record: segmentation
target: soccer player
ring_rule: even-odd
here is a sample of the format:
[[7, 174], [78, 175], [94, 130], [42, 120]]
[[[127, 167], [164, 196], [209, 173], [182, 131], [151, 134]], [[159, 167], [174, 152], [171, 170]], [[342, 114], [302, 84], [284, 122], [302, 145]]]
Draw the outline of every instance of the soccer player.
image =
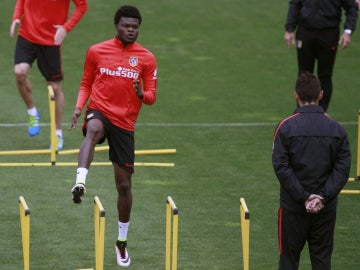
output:
[[117, 203], [118, 215], [118, 237], [115, 247], [118, 266], [130, 266], [130, 258], [127, 251], [127, 235], [132, 205], [132, 186], [131, 181], [134, 170], [134, 137], [135, 123], [142, 104], [152, 105], [156, 99], [157, 66], [155, 56], [148, 50], [136, 42], [142, 18], [137, 7], [125, 5], [117, 10], [114, 17], [114, 23], [116, 34], [115, 38], [93, 45], [88, 49], [85, 61], [84, 71], [70, 128], [75, 128], [78, 124], [78, 119], [85, 104], [91, 99], [86, 109], [83, 133], [85, 137], [81, 145], [78, 160], [78, 165], [75, 185], [72, 189], [73, 202], [79, 204], [86, 191], [85, 187], [88, 170], [92, 161], [96, 144], [103, 143], [106, 138], [109, 145], [109, 158], [112, 162], [114, 169], [115, 183], [118, 195]]
[[338, 195], [348, 180], [351, 162], [351, 156], [349, 144], [345, 129], [337, 122], [329, 117], [319, 104], [323, 94], [320, 81], [312, 73], [306, 72], [299, 75], [296, 85], [295, 97], [298, 107], [294, 114], [281, 121], [275, 130], [272, 157], [273, 168], [280, 183], [280, 206], [278, 214], [278, 224], [280, 255], [279, 270], [298, 270], [301, 251], [307, 241], [313, 270], [330, 270], [337, 208]]
[[56, 98], [55, 102], [56, 122], [57, 146], [58, 150], [62, 150], [63, 146], [63, 139], [61, 126], [64, 112], [64, 96], [61, 87], [61, 82], [63, 79], [63, 74], [61, 60], [61, 45], [68, 32], [74, 28], [86, 12], [88, 7], [86, 0], [72, 0], [76, 7], [68, 19], [70, 0], [56, 0], [52, 1], [36, 0], [17, 0], [14, 11], [10, 31], [10, 37], [14, 36], [16, 27], [20, 24], [15, 52], [14, 69], [18, 90], [28, 110], [28, 134], [35, 137], [40, 131], [40, 114], [37, 109], [32, 94], [32, 86], [30, 81], [29, 74], [32, 65], [36, 59], [39, 70], [45, 78], [48, 85], [52, 86]]

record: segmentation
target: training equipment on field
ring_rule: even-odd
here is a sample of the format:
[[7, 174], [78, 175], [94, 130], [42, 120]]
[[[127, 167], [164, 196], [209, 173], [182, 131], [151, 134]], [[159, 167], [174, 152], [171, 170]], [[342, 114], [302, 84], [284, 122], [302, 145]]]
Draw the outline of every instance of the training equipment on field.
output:
[[[104, 269], [103, 264], [104, 266], [104, 252], [105, 230], [105, 211], [100, 200], [97, 195], [96, 197], [95, 195], [94, 202], [94, 226], [95, 236], [95, 260], [96, 270], [102, 270]], [[76, 269], [79, 270], [94, 270], [94, 268], [87, 268], [85, 269]]]
[[360, 180], [360, 111], [359, 109], [358, 118], [358, 132], [357, 149], [357, 165], [356, 176], [352, 178], [349, 178], [349, 181], [356, 181]]
[[342, 194], [360, 194], [360, 190], [343, 190], [339, 193]]
[[105, 230], [105, 211], [99, 198], [96, 196], [94, 199], [94, 220], [95, 228], [94, 226], [95, 234], [95, 249], [96, 269], [99, 270], [103, 270], [104, 256], [104, 252]]
[[[164, 154], [174, 154], [176, 153], [176, 149], [154, 149], [150, 150], [135, 150], [135, 155], [145, 155]], [[69, 150], [65, 150], [59, 151], [58, 155], [77, 154], [79, 153], [79, 149], [73, 149]], [[107, 151], [109, 150], [109, 146], [99, 146], [95, 147], [95, 152]]]
[[[0, 167], [21, 167], [44, 166], [51, 166], [55, 165], [60, 166], [78, 166], [77, 162], [56, 162], [56, 158], [57, 154], [59, 155], [78, 154], [80, 149], [76, 149], [64, 150], [58, 151], [57, 146], [56, 126], [55, 119], [55, 95], [52, 86], [48, 85], [48, 96], [50, 116], [50, 149], [24, 150], [18, 150], [0, 151], [0, 155], [37, 155], [50, 154], [50, 162], [22, 162], [4, 163], [0, 163]], [[148, 155], [171, 154], [175, 154], [177, 149], [151, 149], [149, 150], [135, 150], [135, 155]], [[169, 167], [173, 167], [176, 165], [173, 163], [147, 162], [135, 162], [133, 166], [146, 166]], [[95, 166], [101, 166], [112, 165], [112, 162], [94, 162], [90, 165]], [[102, 151], [108, 151], [110, 146], [99, 146], [95, 148], [95, 152]]]
[[23, 258], [24, 270], [29, 270], [30, 264], [30, 210], [23, 196], [20, 196], [19, 199], [20, 216], [21, 232], [22, 238]]
[[[33, 163], [28, 162], [24, 163], [18, 162], [16, 163], [0, 163], [0, 167], [47, 167], [55, 165], [53, 164], [52, 164], [44, 162], [43, 163], [39, 162]], [[135, 161], [134, 166], [146, 166], [167, 167], [173, 167], [176, 165], [173, 163], [166, 163], [146, 162], [136, 162]], [[76, 166], [79, 164], [76, 162], [60, 162], [56, 163], [56, 166]], [[107, 166], [114, 165], [110, 162], [93, 162], [92, 161], [91, 166]]]
[[[57, 148], [56, 135], [55, 113], [55, 95], [52, 86], [48, 85], [48, 99], [49, 103], [50, 119], [50, 149], [25, 150], [4, 151], [0, 151], [0, 155], [25, 155], [32, 154], [30, 155], [41, 154], [50, 154], [50, 160], [52, 165], [55, 165], [56, 159]], [[1, 166], [6, 166], [6, 163], [1, 163]]]
[[249, 270], [249, 246], [250, 226], [250, 213], [246, 204], [246, 202], [244, 198], [240, 198], [240, 222], [241, 226], [242, 242], [243, 262], [243, 269], [245, 270]]
[[177, 269], [178, 237], [178, 209], [171, 196], [168, 196], [166, 202], [166, 249], [165, 270], [171, 270], [169, 269], [175, 270]]
[[[357, 165], [356, 176], [352, 178], [349, 178], [348, 181], [359, 181], [360, 179], [360, 111], [359, 109], [358, 118], [358, 132], [357, 149]], [[342, 194], [360, 194], [360, 190], [343, 190], [339, 193]]]
[[[104, 258], [104, 251], [105, 229], [105, 211], [101, 202], [98, 196], [94, 196], [94, 217], [95, 255], [95, 260], [96, 270], [103, 270]], [[23, 196], [19, 196], [20, 217], [22, 240], [23, 252], [24, 270], [29, 270], [30, 264], [30, 210]], [[87, 268], [85, 269], [76, 269], [79, 270], [94, 270], [94, 268]]]

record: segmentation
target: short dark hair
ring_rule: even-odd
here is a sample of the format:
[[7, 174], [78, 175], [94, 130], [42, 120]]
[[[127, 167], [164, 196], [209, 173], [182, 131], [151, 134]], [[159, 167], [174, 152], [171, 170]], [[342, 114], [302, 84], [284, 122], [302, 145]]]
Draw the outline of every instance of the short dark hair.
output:
[[319, 79], [313, 74], [309, 72], [304, 72], [299, 75], [297, 80], [296, 83], [295, 90], [299, 97], [301, 101], [308, 102], [312, 102], [317, 100], [321, 91], [321, 84]]
[[121, 17], [134, 18], [138, 19], [139, 21], [139, 25], [141, 24], [142, 20], [142, 18], [139, 11], [136, 7], [128, 5], [124, 5], [117, 10], [114, 16], [114, 23], [116, 26], [119, 22]]

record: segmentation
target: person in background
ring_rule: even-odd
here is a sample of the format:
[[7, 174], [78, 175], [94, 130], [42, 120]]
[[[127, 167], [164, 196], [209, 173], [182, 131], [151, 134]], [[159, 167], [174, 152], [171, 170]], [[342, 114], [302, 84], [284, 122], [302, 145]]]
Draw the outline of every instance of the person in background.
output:
[[134, 162], [135, 150], [134, 133], [136, 120], [143, 104], [152, 105], [156, 99], [157, 68], [155, 56], [140, 44], [136, 42], [142, 20], [139, 10], [133, 6], [126, 5], [119, 8], [114, 15], [114, 24], [117, 35], [112, 39], [95, 44], [88, 49], [85, 61], [84, 71], [71, 123], [70, 130], [78, 125], [78, 119], [85, 104], [90, 99], [86, 109], [83, 133], [85, 137], [81, 145], [78, 160], [78, 166], [75, 184], [72, 189], [72, 202], [79, 204], [86, 191], [86, 179], [90, 165], [93, 159], [96, 144], [103, 143], [106, 138], [109, 145], [109, 158], [112, 162], [114, 170], [115, 184], [118, 195], [117, 203], [118, 217], [118, 236], [115, 246], [117, 262], [118, 266], [129, 266], [131, 261], [127, 249], [127, 237], [133, 200], [132, 193], [132, 175], [134, 171]]
[[[320, 100], [320, 106], [327, 112], [333, 89], [332, 78], [337, 50], [339, 45], [343, 50], [351, 44], [351, 37], [354, 32], [356, 25], [358, 13], [358, 7], [353, 0], [335, 0], [331, 1], [325, 0], [320, 0], [316, 1], [310, 0], [290, 0], [285, 27], [285, 33], [284, 38], [287, 48], [294, 44], [297, 48], [297, 52], [298, 74], [308, 71], [314, 73], [315, 62], [317, 62], [317, 74], [324, 92], [322, 100]], [[344, 30], [340, 37], [340, 26], [343, 9], [345, 12]]]
[[14, 62], [14, 69], [18, 91], [22, 98], [28, 110], [28, 135], [33, 136], [39, 135], [40, 129], [40, 114], [35, 105], [32, 93], [32, 87], [29, 75], [30, 70], [35, 60], [41, 73], [44, 77], [48, 85], [52, 86], [55, 96], [55, 111], [57, 142], [57, 146], [58, 150], [62, 150], [64, 141], [62, 134], [62, 122], [65, 103], [61, 83], [63, 79], [63, 75], [61, 53], [61, 46], [66, 35], [76, 26], [88, 9], [88, 5], [86, 0], [71, 0], [76, 5], [70, 17], [68, 18], [70, 4], [70, 0], [55, 1], [31, 0], [17, 0], [14, 10], [10, 30], [10, 36], [14, 37], [16, 28], [19, 24], [18, 36], [16, 44]]
[[338, 195], [348, 180], [351, 162], [351, 156], [349, 144], [345, 129], [328, 115], [324, 111], [319, 102], [323, 96], [319, 79], [309, 72], [300, 74], [296, 83], [295, 97], [298, 107], [293, 115], [289, 116], [279, 123], [275, 130], [273, 143], [272, 162], [275, 173], [280, 183], [280, 206], [278, 214], [278, 237], [280, 251], [279, 270], [299, 270], [300, 255], [307, 241], [313, 270], [330, 270], [334, 243], [334, 234], [338, 199]]

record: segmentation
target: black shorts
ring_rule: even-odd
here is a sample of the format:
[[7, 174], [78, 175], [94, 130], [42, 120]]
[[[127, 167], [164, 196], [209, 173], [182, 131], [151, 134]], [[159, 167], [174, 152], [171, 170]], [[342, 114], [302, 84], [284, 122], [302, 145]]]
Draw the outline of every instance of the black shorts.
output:
[[102, 114], [98, 111], [94, 109], [88, 109], [86, 112], [84, 124], [82, 129], [85, 137], [86, 135], [86, 123], [93, 119], [97, 119], [101, 121], [103, 125], [105, 137], [101, 139], [98, 143], [99, 144], [103, 143], [107, 138], [109, 147], [109, 160], [116, 163], [116, 164], [129, 172], [134, 173], [135, 145], [134, 136], [134, 132], [126, 130], [114, 125]]
[[63, 75], [61, 63], [61, 50], [60, 46], [51, 46], [35, 44], [30, 42], [24, 38], [18, 35], [15, 52], [14, 64], [27, 63], [32, 66], [33, 62], [37, 59], [38, 68], [47, 81], [54, 82], [63, 80]]

